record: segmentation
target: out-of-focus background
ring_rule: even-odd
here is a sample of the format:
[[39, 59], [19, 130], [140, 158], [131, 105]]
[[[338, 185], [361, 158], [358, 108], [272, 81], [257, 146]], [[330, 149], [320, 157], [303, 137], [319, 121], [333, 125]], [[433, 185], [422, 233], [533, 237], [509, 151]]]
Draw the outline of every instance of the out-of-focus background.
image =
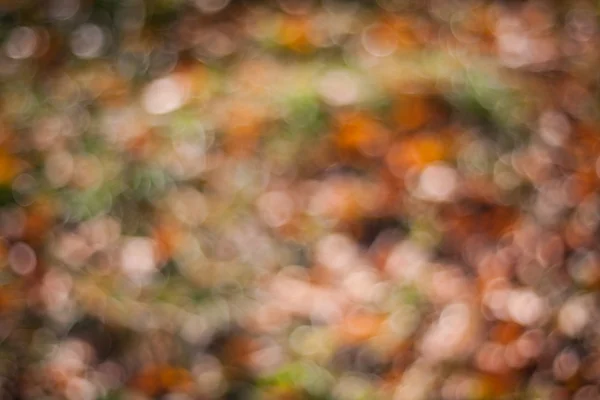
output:
[[331, 399], [340, 400], [599, 399], [600, 321], [598, 313], [600, 193], [600, 34], [598, 1], [381, 0], [377, 1], [81, 0], [0, 1], [0, 398], [88, 400]]

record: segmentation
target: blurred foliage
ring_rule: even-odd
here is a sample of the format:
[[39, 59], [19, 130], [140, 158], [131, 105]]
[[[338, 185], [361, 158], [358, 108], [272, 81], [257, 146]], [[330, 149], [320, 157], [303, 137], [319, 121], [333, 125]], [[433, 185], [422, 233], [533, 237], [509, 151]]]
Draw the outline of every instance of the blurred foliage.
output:
[[600, 33], [598, 1], [525, 1], [157, 0], [82, 0], [0, 1], [0, 398], [89, 400], [294, 399], [337, 400], [600, 399], [600, 326], [598, 321], [600, 194], [600, 82], [598, 78]]

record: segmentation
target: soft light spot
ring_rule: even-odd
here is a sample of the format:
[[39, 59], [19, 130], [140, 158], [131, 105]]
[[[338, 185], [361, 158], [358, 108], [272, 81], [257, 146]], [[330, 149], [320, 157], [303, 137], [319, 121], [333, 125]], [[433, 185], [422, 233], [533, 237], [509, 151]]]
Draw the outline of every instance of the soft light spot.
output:
[[521, 335], [516, 341], [516, 346], [519, 353], [523, 356], [531, 359], [537, 357], [541, 352], [544, 345], [545, 335], [543, 331], [539, 330], [529, 330]]
[[184, 322], [180, 333], [184, 340], [188, 341], [189, 343], [196, 344], [202, 343], [205, 340], [210, 336], [211, 332], [207, 325], [207, 320], [205, 317], [194, 315], [190, 315], [184, 319]]
[[334, 70], [326, 73], [320, 80], [318, 86], [318, 90], [320, 94], [327, 103], [334, 106], [340, 106], [352, 104], [358, 100], [359, 94], [358, 78], [348, 71], [340, 70]]
[[141, 237], [137, 237], [135, 238], [131, 238], [126, 241], [121, 251], [121, 266], [125, 274], [133, 280], [137, 282], [142, 282], [147, 281], [156, 269], [156, 259], [153, 241], [147, 238]]
[[429, 259], [429, 254], [412, 242], [406, 241], [394, 247], [386, 262], [385, 269], [392, 277], [409, 282], [415, 281], [417, 279], [423, 274]]
[[421, 197], [428, 200], [439, 202], [450, 200], [457, 184], [457, 176], [454, 169], [442, 163], [435, 163], [425, 168], [425, 169], [420, 176], [417, 190], [417, 194]]
[[186, 97], [186, 91], [181, 82], [178, 82], [176, 78], [170, 76], [153, 81], [146, 87], [142, 96], [142, 101], [144, 109], [151, 114], [164, 114], [169, 113], [178, 109], [185, 103]]
[[438, 320], [428, 331], [425, 335], [421, 344], [421, 350], [426, 357], [435, 360], [440, 360], [462, 355], [465, 351], [468, 344], [471, 339], [470, 333], [471, 329], [471, 313], [467, 305], [461, 303], [449, 304], [444, 308]]
[[58, 188], [67, 185], [73, 175], [74, 169], [74, 160], [70, 153], [63, 151], [52, 152], [46, 159], [44, 166], [45, 176], [53, 187]]
[[209, 355], [204, 354], [197, 357], [193, 364], [192, 369], [195, 379], [199, 386], [200, 390], [204, 393], [216, 396], [224, 386], [223, 367], [218, 359]]
[[591, 317], [590, 312], [590, 303], [586, 297], [581, 296], [579, 297], [569, 299], [561, 308], [558, 315], [558, 325], [560, 330], [569, 336], [576, 336], [583, 330], [590, 320]]
[[506, 288], [501, 287], [492, 289], [486, 291], [484, 295], [483, 302], [496, 318], [505, 319], [506, 315], [506, 309], [507, 301], [510, 295], [510, 290]]
[[382, 57], [390, 55], [395, 52], [398, 46], [398, 37], [395, 31], [389, 26], [382, 24], [375, 24], [366, 28], [363, 32], [361, 37], [361, 41], [365, 50], [375, 57]]
[[509, 314], [514, 321], [520, 324], [528, 326], [538, 323], [546, 312], [546, 305], [543, 299], [529, 289], [518, 289], [516, 290], [512, 290], [508, 298], [507, 305]]
[[8, 262], [12, 270], [16, 273], [20, 275], [26, 275], [30, 273], [35, 269], [37, 262], [37, 258], [35, 253], [33, 249], [28, 245], [20, 241], [11, 247], [8, 253]]
[[72, 286], [72, 279], [70, 275], [56, 270], [50, 270], [44, 277], [40, 292], [42, 298], [45, 304], [49, 309], [59, 311], [67, 304]]
[[105, 45], [106, 39], [104, 31], [96, 25], [90, 23], [86, 23], [74, 31], [71, 37], [71, 48], [74, 54], [79, 57], [85, 59], [89, 59], [94, 58], [100, 55]]
[[60, 20], [65, 20], [69, 19], [75, 15], [79, 9], [80, 5], [79, 0], [51, 0], [48, 6], [48, 11], [50, 16], [55, 19]]
[[556, 379], [564, 381], [574, 376], [578, 369], [580, 365], [580, 361], [579, 357], [575, 351], [571, 349], [565, 349], [556, 357], [553, 363], [553, 372]]
[[292, 216], [294, 208], [293, 200], [285, 191], [271, 191], [260, 196], [257, 205], [261, 216], [264, 222], [272, 227], [279, 227], [287, 223]]
[[482, 344], [478, 349], [475, 358], [475, 362], [478, 368], [485, 371], [495, 373], [501, 373], [506, 371], [507, 367], [505, 359], [505, 347], [495, 342], [488, 341], [488, 342]]
[[539, 120], [539, 129], [540, 135], [545, 142], [552, 146], [559, 146], [563, 145], [570, 135], [570, 125], [566, 116], [560, 112], [554, 111], [546, 111], [541, 116]]
[[332, 234], [322, 239], [317, 245], [316, 252], [316, 258], [320, 263], [333, 269], [337, 269], [348, 268], [356, 258], [357, 254], [356, 246], [350, 238], [341, 234]]
[[38, 43], [38, 38], [35, 31], [29, 27], [17, 27], [11, 31], [5, 43], [4, 48], [8, 57], [15, 59], [25, 59], [31, 57], [36, 51]]
[[205, 220], [208, 214], [208, 208], [206, 200], [203, 194], [191, 187], [184, 187], [172, 194], [169, 199], [169, 205], [177, 218], [184, 223], [191, 226], [198, 226]]
[[393, 400], [422, 400], [428, 398], [428, 394], [435, 382], [438, 374], [429, 363], [422, 361], [417, 361], [411, 365], [408, 369], [402, 376], [401, 380], [394, 393]]
[[88, 380], [83, 378], [74, 377], [69, 379], [67, 385], [65, 389], [65, 395], [68, 400], [93, 400], [97, 398], [97, 390], [93, 383]]
[[205, 13], [210, 14], [216, 13], [224, 9], [228, 5], [230, 0], [196, 0], [195, 3], [196, 7], [201, 11]]
[[375, 287], [378, 282], [377, 276], [369, 270], [360, 270], [355, 272], [351, 272], [344, 280], [343, 285], [349, 294], [357, 301], [367, 302], [369, 299], [373, 298]]

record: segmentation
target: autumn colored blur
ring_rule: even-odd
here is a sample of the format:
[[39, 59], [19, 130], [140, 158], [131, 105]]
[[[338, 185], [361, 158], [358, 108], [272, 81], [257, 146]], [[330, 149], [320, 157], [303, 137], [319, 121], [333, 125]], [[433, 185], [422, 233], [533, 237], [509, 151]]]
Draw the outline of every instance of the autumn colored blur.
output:
[[599, 1], [360, 0], [0, 0], [0, 399], [45, 400], [262, 400], [375, 400], [600, 399], [600, 74]]

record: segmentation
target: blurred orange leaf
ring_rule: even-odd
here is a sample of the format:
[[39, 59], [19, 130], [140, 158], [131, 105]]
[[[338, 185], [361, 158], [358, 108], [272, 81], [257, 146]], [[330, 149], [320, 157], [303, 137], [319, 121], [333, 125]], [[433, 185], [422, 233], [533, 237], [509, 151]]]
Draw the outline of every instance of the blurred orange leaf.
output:
[[12, 155], [1, 149], [0, 150], [0, 184], [6, 184], [11, 182], [13, 178], [21, 172], [21, 164], [19, 159]]
[[396, 175], [401, 174], [411, 167], [420, 169], [435, 161], [443, 160], [447, 156], [448, 148], [443, 138], [438, 136], [430, 135], [425, 135], [401, 140], [393, 144], [389, 150], [386, 157], [386, 161], [391, 171]]
[[386, 320], [385, 316], [366, 314], [367, 313], [347, 316], [337, 327], [337, 333], [339, 338], [345, 343], [359, 343], [379, 334]]
[[336, 116], [336, 120], [338, 127], [335, 138], [335, 143], [338, 148], [343, 151], [352, 154], [361, 153], [367, 155], [377, 155], [384, 150], [388, 139], [388, 133], [383, 125], [365, 113], [359, 112], [345, 112]]
[[185, 369], [168, 365], [157, 365], [145, 368], [132, 379], [131, 386], [145, 394], [151, 396], [156, 396], [162, 393], [174, 391], [183, 392], [189, 392], [193, 386], [193, 379], [190, 373]]
[[287, 17], [282, 20], [278, 35], [279, 35], [278, 40], [284, 46], [294, 51], [304, 53], [308, 52], [313, 48], [309, 39], [309, 31], [310, 25], [307, 19], [299, 17]]

